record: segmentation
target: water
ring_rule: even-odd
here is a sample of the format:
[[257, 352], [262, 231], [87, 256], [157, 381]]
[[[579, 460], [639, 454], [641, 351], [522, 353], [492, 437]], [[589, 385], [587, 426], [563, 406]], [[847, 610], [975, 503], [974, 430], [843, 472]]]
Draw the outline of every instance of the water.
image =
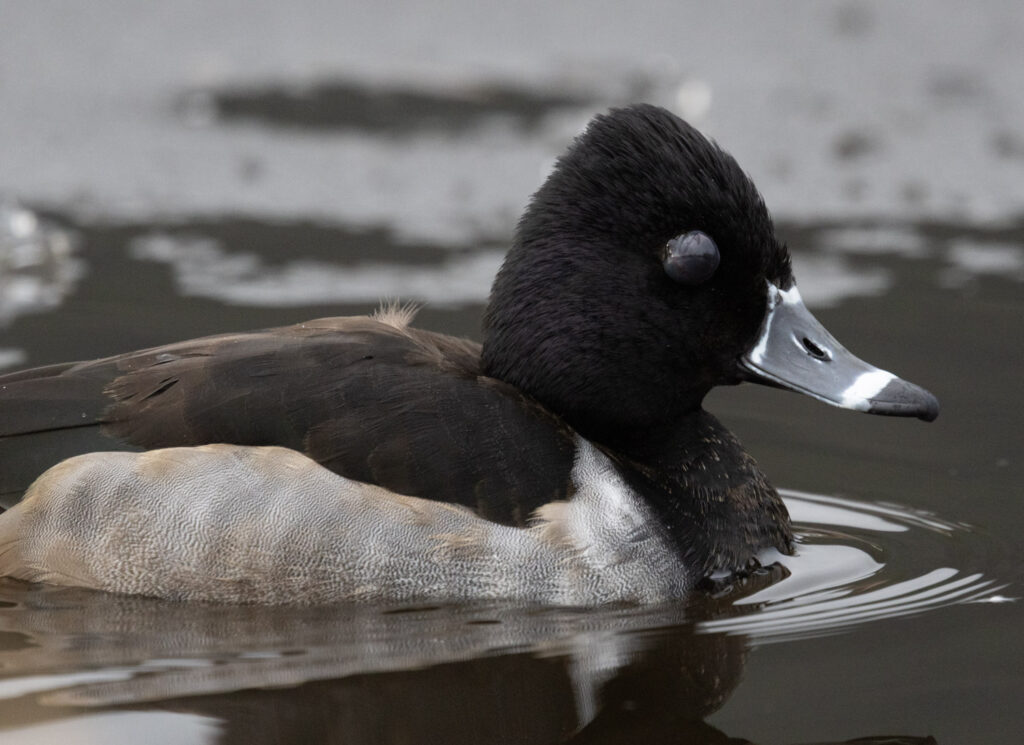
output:
[[180, 605], [0, 581], [0, 742], [501, 742], [589, 741], [819, 743], [882, 735], [932, 736], [940, 743], [1017, 742], [1022, 726], [1022, 573], [1016, 555], [1022, 533], [1024, 306], [1024, 152], [1019, 53], [1024, 17], [1016, 2], [973, 7], [847, 2], [760, 9], [653, 4], [643, 11], [506, 3], [486, 14], [458, 3], [427, 18], [376, 7], [258, 4], [259, 11], [178, 2], [172, 14], [109, 1], [53, 14], [40, 4], [5, 5], [0, 55], [4, 100], [0, 146], [0, 366], [15, 367], [94, 357], [200, 335], [372, 310], [380, 295], [422, 301], [419, 326], [476, 337], [488, 287], [521, 206], [566, 141], [594, 109], [637, 97], [677, 107], [733, 151], [763, 191], [792, 250], [802, 293], [824, 324], [858, 355], [934, 391], [944, 408], [933, 424], [840, 412], [799, 396], [751, 386], [717, 390], [706, 405], [734, 431], [785, 495], [799, 526], [800, 554], [780, 567], [677, 606], [586, 611], [504, 607], [262, 609]]
[[969, 549], [972, 528], [920, 512], [798, 492], [786, 492], [786, 502], [799, 526], [797, 557], [781, 557], [781, 564], [688, 602], [650, 608], [563, 610], [484, 604], [456, 607], [247, 608], [177, 604], [70, 589], [34, 587], [0, 579], [0, 625], [5, 677], [0, 680], [0, 712], [12, 742], [43, 742], [68, 734], [83, 741], [132, 742], [155, 731], [174, 732], [177, 741], [242, 742], [325, 741], [342, 736], [350, 741], [547, 742], [564, 739], [615, 738], [639, 731], [669, 741], [689, 733], [705, 742], [721, 736], [701, 721], [724, 705], [765, 645], [780, 645], [797, 656], [808, 641], [839, 634], [872, 638], [900, 618], [972, 604], [982, 607], [1007, 601], [1005, 584], [978, 569], [984, 562]]

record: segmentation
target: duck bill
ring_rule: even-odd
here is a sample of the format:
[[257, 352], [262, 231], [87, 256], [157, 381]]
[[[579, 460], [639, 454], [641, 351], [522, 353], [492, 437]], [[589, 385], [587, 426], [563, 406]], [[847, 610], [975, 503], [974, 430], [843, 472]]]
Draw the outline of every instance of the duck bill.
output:
[[795, 285], [784, 291], [769, 282], [768, 311], [759, 336], [750, 350], [740, 358], [742, 377], [747, 380], [799, 392], [835, 406], [880, 415], [915, 417], [928, 421], [935, 420], [939, 410], [938, 400], [926, 390], [865, 362], [850, 353], [817, 321], [804, 304]]

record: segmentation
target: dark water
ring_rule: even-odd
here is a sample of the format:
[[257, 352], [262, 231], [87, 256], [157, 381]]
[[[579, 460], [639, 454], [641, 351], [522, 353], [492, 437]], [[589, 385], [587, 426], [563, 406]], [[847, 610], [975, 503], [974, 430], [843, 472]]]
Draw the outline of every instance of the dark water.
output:
[[[795, 251], [798, 276], [822, 320], [857, 353], [931, 388], [943, 402], [943, 414], [933, 425], [840, 412], [788, 393], [750, 387], [718, 390], [708, 402], [783, 488], [801, 532], [801, 554], [773, 572], [674, 607], [577, 611], [506, 607], [253, 609], [180, 605], [0, 582], [0, 737], [5, 742], [91, 741], [130, 742], [160, 734], [168, 742], [550, 742], [562, 740], [632, 742], [836, 742], [877, 735], [931, 736], [948, 743], [1013, 742], [1021, 692], [1021, 572], [1015, 555], [1021, 528], [1021, 346], [1024, 312], [1020, 275], [1007, 272], [1005, 256], [1024, 247], [1024, 232], [1016, 228], [978, 229], [948, 224], [855, 224], [780, 225]], [[219, 331], [287, 323], [319, 315], [368, 312], [370, 304], [262, 305], [216, 299], [240, 297], [266, 274], [287, 285], [287, 269], [312, 261], [357, 275], [374, 265], [442, 282], [445, 263], [468, 258], [438, 247], [393, 245], [386, 232], [230, 218], [173, 224], [80, 224], [54, 213], [36, 235], [56, 240], [58, 256], [6, 275], [51, 278], [71, 259], [85, 269], [54, 309], [16, 315], [3, 331], [3, 347], [24, 350], [24, 365], [103, 354]], [[457, 307], [425, 308], [419, 322], [435, 330], [474, 335], [482, 305], [463, 301]], [[246, 267], [206, 286], [205, 296], [187, 298], [188, 279], [234, 263]], [[969, 248], [979, 256], [1004, 257], [999, 272], [963, 258]], [[187, 256], [197, 244], [217, 251], [189, 270]], [[876, 251], [879, 242], [905, 246], [902, 256]], [[60, 238], [73, 242], [65, 257]]]
[[595, 109], [640, 98], [672, 106], [715, 135], [754, 174], [792, 250], [802, 295], [835, 336], [862, 358], [933, 390], [943, 405], [934, 424], [842, 412], [793, 394], [751, 386], [716, 390], [705, 404], [738, 435], [784, 495], [799, 527], [800, 553], [784, 565], [676, 606], [579, 611], [504, 606], [264, 608], [181, 605], [0, 581], [0, 743], [432, 743], [669, 742], [770, 744], [863, 742], [1018, 743], [1024, 730], [1024, 608], [1019, 549], [1024, 528], [1024, 164], [1020, 4], [827, 2], [730, 8], [674, 2], [602, 7], [510, 0], [483, 11], [473, 2], [422, 16], [376, 4], [252, 3], [238, 7], [183, 0], [166, 11], [112, 0], [51, 12], [42, 4], [8, 4], [0, 17], [0, 366], [6, 369], [100, 356], [197, 336], [372, 311], [381, 296], [418, 300], [420, 326], [475, 338], [487, 292], [520, 208], [553, 157]]

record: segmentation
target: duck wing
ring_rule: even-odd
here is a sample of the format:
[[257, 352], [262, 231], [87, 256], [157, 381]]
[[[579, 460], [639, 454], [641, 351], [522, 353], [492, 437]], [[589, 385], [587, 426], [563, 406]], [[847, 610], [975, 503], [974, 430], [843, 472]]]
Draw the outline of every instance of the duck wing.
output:
[[573, 457], [572, 433], [563, 422], [513, 387], [480, 374], [479, 344], [405, 326], [405, 318], [328, 318], [264, 331], [214, 336], [88, 362], [58, 365], [0, 376], [0, 493], [19, 494], [50, 464], [79, 452], [98, 449], [153, 448], [220, 443], [285, 446], [303, 452], [340, 475], [409, 495], [464, 504], [492, 521], [522, 525], [537, 506], [566, 496]]

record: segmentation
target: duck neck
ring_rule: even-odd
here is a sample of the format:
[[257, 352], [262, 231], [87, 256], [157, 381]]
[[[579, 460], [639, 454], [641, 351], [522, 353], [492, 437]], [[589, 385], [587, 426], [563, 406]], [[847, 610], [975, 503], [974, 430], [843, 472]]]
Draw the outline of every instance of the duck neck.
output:
[[626, 432], [600, 443], [618, 455], [628, 482], [648, 503], [670, 540], [687, 564], [703, 576], [722, 570], [731, 571], [741, 570], [753, 564], [759, 552], [772, 548], [785, 552], [791, 551], [792, 533], [788, 512], [777, 492], [738, 441], [716, 418], [698, 407], [670, 425], [634, 432]]

